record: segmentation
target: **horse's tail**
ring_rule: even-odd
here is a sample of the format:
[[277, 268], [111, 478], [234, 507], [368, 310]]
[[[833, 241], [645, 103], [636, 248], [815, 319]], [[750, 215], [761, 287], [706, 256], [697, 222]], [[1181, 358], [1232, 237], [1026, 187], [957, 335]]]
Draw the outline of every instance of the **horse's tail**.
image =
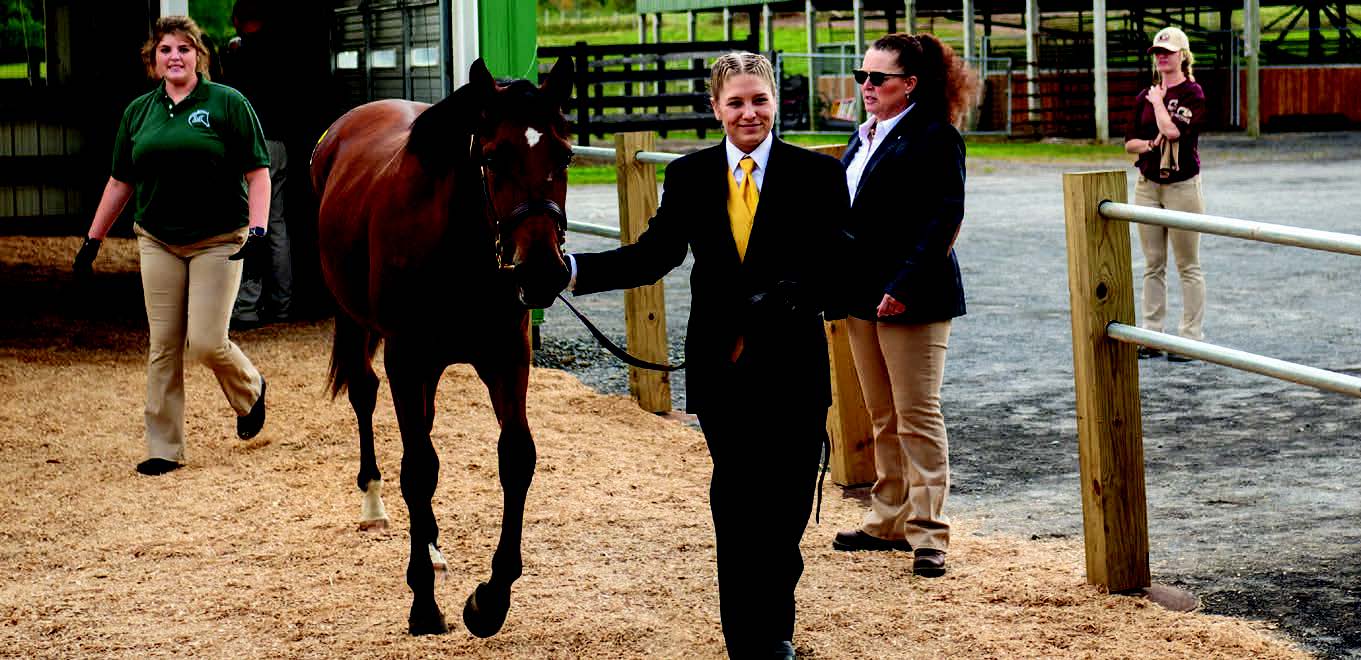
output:
[[366, 373], [372, 371], [372, 359], [381, 340], [378, 335], [367, 330], [343, 311], [338, 311], [335, 317], [332, 351], [328, 374], [327, 387], [333, 399], [346, 390], [352, 382]]

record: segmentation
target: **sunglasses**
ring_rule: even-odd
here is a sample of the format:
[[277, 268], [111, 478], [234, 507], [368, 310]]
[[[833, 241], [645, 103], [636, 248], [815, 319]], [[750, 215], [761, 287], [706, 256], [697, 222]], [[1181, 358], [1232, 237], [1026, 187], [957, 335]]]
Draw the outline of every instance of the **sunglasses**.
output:
[[869, 72], [863, 70], [855, 69], [852, 73], [857, 84], [864, 84], [867, 78], [873, 86], [877, 87], [883, 85], [889, 77], [905, 78], [910, 77], [910, 74], [900, 73], [890, 73], [877, 71]]

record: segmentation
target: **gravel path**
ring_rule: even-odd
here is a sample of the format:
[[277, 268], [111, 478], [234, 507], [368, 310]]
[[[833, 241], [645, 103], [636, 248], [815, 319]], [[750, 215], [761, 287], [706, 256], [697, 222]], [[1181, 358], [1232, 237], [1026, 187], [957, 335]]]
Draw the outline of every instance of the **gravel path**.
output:
[[[1204, 363], [1174, 364], [1159, 360], [1140, 363], [1153, 580], [1184, 587], [1201, 596], [1207, 612], [1270, 620], [1322, 657], [1361, 657], [1361, 430], [1361, 407], [1352, 399]], [[1121, 160], [1079, 164], [970, 162], [967, 218], [957, 246], [971, 311], [955, 323], [942, 398], [953, 444], [952, 510], [995, 529], [1043, 538], [1081, 536], [1081, 525], [1061, 183], [1063, 171], [1129, 167]], [[1218, 344], [1361, 376], [1361, 271], [1355, 258], [1206, 235], [1201, 258], [1208, 282], [1207, 339]], [[1238, 136], [1207, 136], [1202, 146], [1207, 213], [1361, 235], [1361, 133], [1274, 135], [1255, 142]], [[560, 305], [546, 311], [540, 365], [563, 367], [600, 392], [627, 393], [627, 374]], [[614, 186], [576, 186], [568, 194], [573, 219], [608, 225], [618, 224]], [[665, 278], [673, 359], [683, 358], [681, 343], [688, 306], [688, 262]], [[588, 316], [623, 344], [622, 292], [576, 298]], [[568, 248], [578, 252], [608, 249], [613, 240], [571, 234]], [[685, 407], [684, 373], [672, 375], [675, 406]], [[1179, 290], [1172, 273], [1169, 309], [1179, 314]], [[1142, 262], [1135, 239], [1136, 288]]]

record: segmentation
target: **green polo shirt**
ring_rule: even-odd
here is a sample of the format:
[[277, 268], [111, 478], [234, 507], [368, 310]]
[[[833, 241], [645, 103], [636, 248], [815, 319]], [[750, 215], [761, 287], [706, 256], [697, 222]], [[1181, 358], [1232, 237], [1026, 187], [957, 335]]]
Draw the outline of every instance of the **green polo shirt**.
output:
[[206, 81], [201, 74], [193, 91], [176, 105], [165, 92], [164, 84], [130, 103], [123, 115], [115, 142], [112, 169], [112, 178], [134, 185], [134, 220], [152, 235], [168, 244], [183, 245], [235, 230], [248, 224], [247, 189], [243, 173], [270, 165], [261, 125], [245, 97], [233, 88]]

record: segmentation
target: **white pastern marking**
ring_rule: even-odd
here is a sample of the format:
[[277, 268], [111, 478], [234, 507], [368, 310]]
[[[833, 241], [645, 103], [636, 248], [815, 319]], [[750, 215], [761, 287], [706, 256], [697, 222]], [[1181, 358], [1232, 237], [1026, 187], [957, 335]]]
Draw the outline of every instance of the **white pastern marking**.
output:
[[531, 148], [537, 145], [543, 134], [530, 126], [525, 132], [525, 136], [529, 146]]

